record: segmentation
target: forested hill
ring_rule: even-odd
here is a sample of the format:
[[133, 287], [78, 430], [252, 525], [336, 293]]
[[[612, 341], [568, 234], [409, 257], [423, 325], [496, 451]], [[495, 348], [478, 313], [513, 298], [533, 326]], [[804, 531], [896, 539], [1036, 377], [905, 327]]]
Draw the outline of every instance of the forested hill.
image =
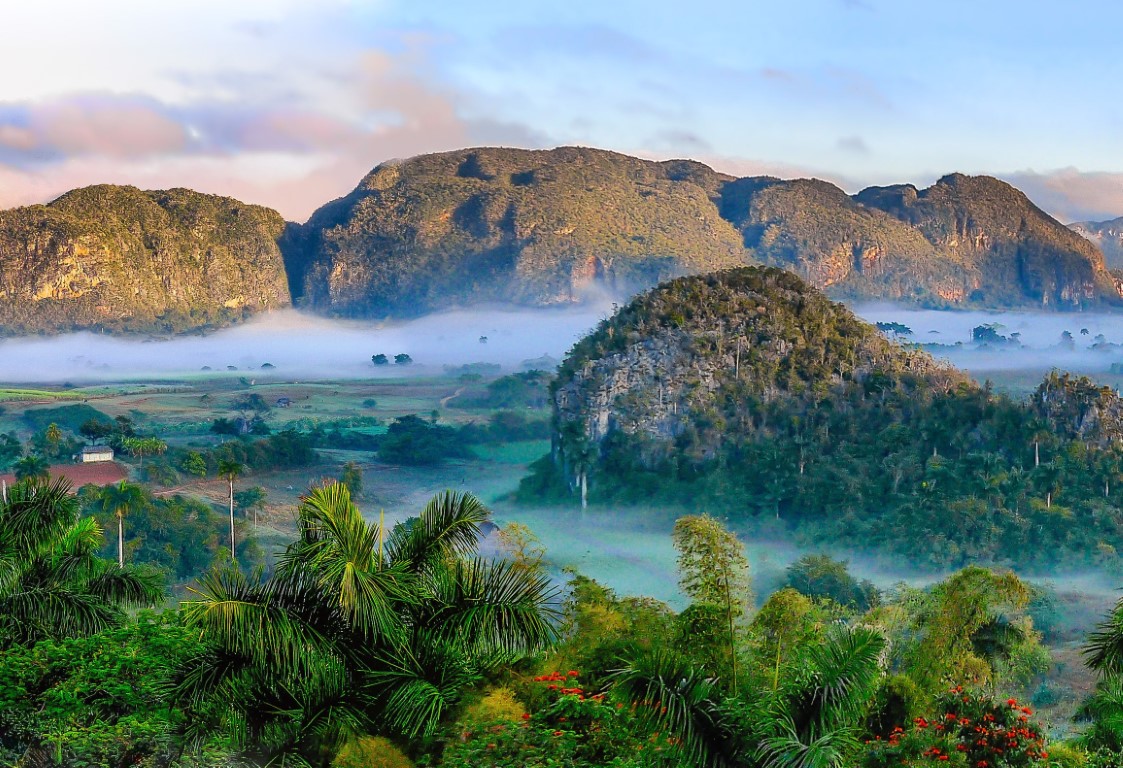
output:
[[291, 304], [279, 243], [286, 224], [276, 211], [190, 190], [142, 191], [133, 187], [104, 185], [73, 190], [49, 204], [0, 211], [0, 328], [6, 333], [58, 332], [87, 328], [106, 330], [168, 333], [220, 326], [259, 311]]
[[554, 390], [554, 450], [522, 484], [522, 498], [553, 496], [577, 504], [584, 484], [590, 504], [630, 502], [682, 505], [795, 531], [814, 539], [903, 556], [922, 566], [942, 568], [978, 561], [1026, 566], [1104, 560], [1116, 567], [1123, 538], [1120, 438], [1123, 434], [1123, 404], [1112, 390], [1053, 373], [1027, 404], [994, 393], [919, 351], [899, 347], [787, 271], [752, 267], [670, 281], [635, 299], [576, 345], [561, 366]]
[[946, 176], [926, 191], [907, 186], [868, 189], [852, 197], [828, 182], [760, 177], [735, 179], [692, 161], [655, 162], [595, 149], [565, 147], [546, 151], [482, 148], [423, 156], [378, 166], [348, 195], [323, 207], [297, 230], [285, 255], [293, 288], [307, 306], [333, 314], [368, 316], [421, 313], [453, 305], [498, 300], [540, 305], [574, 302], [597, 288], [628, 295], [670, 277], [759, 262], [790, 269], [836, 297], [915, 301], [926, 305], [1076, 309], [1120, 302], [1120, 293], [1097, 248], [1045, 214], [1016, 189], [991, 177]]

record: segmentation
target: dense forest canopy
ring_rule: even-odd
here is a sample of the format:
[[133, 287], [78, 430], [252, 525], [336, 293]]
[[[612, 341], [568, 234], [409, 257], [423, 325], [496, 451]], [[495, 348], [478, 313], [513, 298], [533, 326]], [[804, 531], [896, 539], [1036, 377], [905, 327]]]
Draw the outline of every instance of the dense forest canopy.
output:
[[899, 346], [791, 274], [772, 268], [745, 268], [668, 282], [631, 302], [575, 346], [561, 367], [554, 388], [554, 451], [521, 486], [523, 499], [584, 493], [592, 503], [657, 501], [698, 508], [848, 546], [873, 550], [937, 569], [977, 562], [1041, 566], [1063, 562], [1118, 567], [1123, 538], [1117, 482], [1123, 470], [1123, 403], [1114, 391], [1066, 374], [1051, 373], [1024, 404], [990, 390], [920, 351]]

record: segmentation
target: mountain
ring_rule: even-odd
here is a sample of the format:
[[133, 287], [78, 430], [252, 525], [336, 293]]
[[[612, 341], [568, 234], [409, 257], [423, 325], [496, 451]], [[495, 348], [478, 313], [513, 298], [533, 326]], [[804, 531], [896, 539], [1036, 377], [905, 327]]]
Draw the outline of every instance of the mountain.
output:
[[544, 152], [480, 147], [379, 165], [347, 196], [325, 206], [294, 231], [285, 255], [294, 294], [305, 305], [325, 313], [360, 316], [418, 314], [451, 306], [491, 301], [544, 305], [574, 302], [597, 290], [625, 296], [669, 278], [758, 262], [790, 269], [837, 298], [909, 301], [937, 307], [977, 306], [1076, 309], [1121, 302], [1121, 287], [1105, 269], [1100, 251], [1034, 206], [1020, 191], [994, 178], [948, 175], [924, 191], [911, 186], [869, 188], [852, 197], [834, 185], [814, 179], [732, 178], [692, 161], [655, 162], [595, 149], [565, 147]]
[[762, 536], [791, 532], [812, 541], [903, 557], [921, 567], [946, 568], [977, 561], [1042, 566], [1106, 557], [1114, 562], [1123, 543], [1123, 518], [1116, 478], [1123, 470], [1123, 456], [1113, 447], [1123, 435], [1123, 403], [1112, 389], [1053, 373], [1026, 404], [997, 394], [923, 352], [895, 344], [792, 273], [769, 267], [747, 267], [669, 281], [634, 299], [573, 347], [553, 384], [553, 450], [522, 483], [518, 496], [527, 501], [587, 499], [609, 510], [624, 504], [704, 510], [763, 528]]
[[5, 333], [57, 332], [80, 329], [167, 333], [221, 326], [261, 311], [291, 304], [279, 242], [286, 226], [281, 216], [273, 210], [188, 190], [142, 191], [133, 187], [104, 185], [72, 190], [49, 204], [0, 211], [0, 328]]
[[1070, 224], [1069, 227], [1078, 234], [1086, 238], [1100, 248], [1108, 266], [1114, 269], [1123, 269], [1123, 216], [1112, 220], [1097, 222], [1081, 222]]
[[376, 167], [351, 194], [318, 210], [303, 228], [303, 246], [288, 263], [294, 286], [306, 305], [339, 315], [417, 314], [457, 304], [498, 301], [543, 305], [577, 302], [589, 289], [630, 294], [670, 277], [743, 264], [746, 258], [739, 234], [718, 214], [721, 189], [730, 178], [690, 161], [651, 162], [606, 151], [569, 147], [548, 151], [485, 148], [422, 156]]

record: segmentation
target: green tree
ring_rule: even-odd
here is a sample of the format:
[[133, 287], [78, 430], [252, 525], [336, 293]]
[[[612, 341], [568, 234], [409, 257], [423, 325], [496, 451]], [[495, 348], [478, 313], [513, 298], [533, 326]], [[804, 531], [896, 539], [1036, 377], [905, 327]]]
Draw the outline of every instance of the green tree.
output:
[[122, 480], [117, 485], [109, 485], [102, 488], [99, 497], [100, 508], [105, 512], [111, 513], [116, 517], [118, 525], [118, 566], [124, 568], [124, 543], [123, 522], [128, 515], [146, 503], [147, 499], [143, 489], [139, 485]]
[[52, 457], [57, 458], [59, 454], [59, 447], [63, 437], [62, 432], [58, 425], [52, 422], [46, 428], [44, 432], [44, 439], [48, 453]]
[[229, 497], [229, 512], [231, 553], [231, 557], [236, 563], [236, 541], [234, 511], [234, 482], [241, 475], [245, 468], [244, 464], [232, 459], [221, 459], [218, 465], [218, 475], [228, 481]]
[[349, 491], [353, 498], [357, 498], [361, 496], [363, 488], [363, 479], [361, 467], [354, 461], [349, 461], [344, 464], [339, 481], [348, 487]]
[[374, 354], [371, 359], [373, 364], [377, 366], [381, 365], [385, 365], [389, 364], [389, 360], [386, 354]]
[[17, 480], [23, 480], [35, 478], [45, 479], [50, 477], [49, 464], [47, 459], [36, 454], [30, 454], [17, 461], [14, 465], [14, 473]]
[[804, 556], [788, 567], [786, 571], [788, 585], [801, 593], [810, 597], [826, 597], [842, 605], [864, 612], [878, 603], [878, 593], [876, 587], [869, 581], [858, 582], [848, 571], [848, 561], [837, 561], [825, 554], [810, 554]]
[[265, 489], [257, 485], [234, 493], [235, 508], [242, 512], [243, 516], [247, 516], [252, 510], [255, 529], [257, 526], [257, 515], [265, 508], [266, 494]]
[[735, 624], [746, 614], [751, 603], [750, 578], [743, 544], [717, 520], [707, 515], [679, 517], [673, 529], [673, 542], [678, 554], [679, 585], [683, 592], [696, 603], [720, 608], [727, 623], [729, 657], [732, 670], [732, 687], [737, 690], [736, 645]]
[[[166, 694], [173, 684], [173, 675], [179, 664], [202, 650], [197, 637], [181, 625], [175, 613], [154, 614], [144, 611], [134, 620], [89, 636], [40, 641], [33, 647], [18, 646], [6, 649], [0, 674], [0, 757], [7, 748], [19, 765], [127, 767], [141, 765], [165, 765], [184, 748], [176, 732], [183, 726], [183, 714], [171, 705]], [[196, 768], [229, 765], [229, 758], [212, 739], [203, 747], [216, 758], [191, 763]]]
[[208, 649], [185, 666], [178, 696], [187, 710], [190, 732], [211, 732], [223, 722], [249, 757], [286, 765], [297, 759], [324, 767], [349, 735], [365, 733], [414, 737], [430, 734], [480, 677], [498, 666], [539, 652], [555, 639], [549, 580], [515, 568], [507, 561], [485, 561], [474, 554], [487, 511], [473, 496], [446, 492], [430, 501], [418, 518], [394, 528], [382, 548], [383, 530], [363, 519], [343, 484], [312, 489], [299, 508], [299, 539], [284, 552], [272, 577], [264, 581], [229, 568], [203, 577], [198, 600], [184, 604], [185, 622], [201, 636]]
[[181, 469], [188, 474], [200, 477], [205, 477], [207, 473], [207, 465], [203, 455], [196, 451], [189, 451], [183, 458], [180, 464]]
[[124, 607], [152, 605], [163, 597], [159, 581], [149, 572], [131, 567], [120, 568], [95, 555], [102, 543], [102, 531], [93, 517], [79, 518], [77, 503], [66, 480], [28, 479], [10, 487], [6, 503], [0, 503], [0, 621], [0, 649], [16, 644], [28, 645], [41, 640], [90, 635], [125, 621]]

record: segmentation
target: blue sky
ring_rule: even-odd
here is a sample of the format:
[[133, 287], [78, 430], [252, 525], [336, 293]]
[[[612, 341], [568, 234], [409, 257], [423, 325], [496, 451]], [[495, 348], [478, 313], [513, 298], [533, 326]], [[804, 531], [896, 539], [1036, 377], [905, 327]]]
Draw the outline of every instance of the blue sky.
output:
[[480, 144], [539, 147], [578, 143], [656, 158], [693, 157], [729, 173], [824, 177], [853, 192], [867, 185], [906, 181], [925, 186], [949, 171], [996, 174], [1022, 187], [1040, 206], [1066, 220], [1123, 216], [1123, 107], [1115, 94], [1123, 72], [1123, 6], [1105, 2], [837, 0], [645, 2], [443, 2], [259, 0], [41, 0], [4, 7], [0, 20], [0, 205], [44, 201], [73, 186], [104, 181], [152, 187], [187, 186], [267, 204], [300, 221], [320, 203], [346, 193], [373, 166], [386, 159]]

